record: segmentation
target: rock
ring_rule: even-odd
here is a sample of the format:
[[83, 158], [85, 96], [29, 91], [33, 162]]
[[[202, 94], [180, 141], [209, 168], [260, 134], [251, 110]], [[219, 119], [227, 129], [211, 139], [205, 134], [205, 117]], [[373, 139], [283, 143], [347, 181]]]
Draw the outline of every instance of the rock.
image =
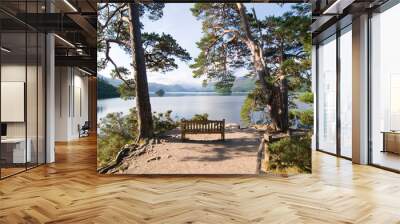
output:
[[162, 158], [159, 156], [155, 157], [154, 157], [146, 161], [149, 162], [159, 160]]
[[172, 158], [172, 155], [168, 155], [167, 158]]

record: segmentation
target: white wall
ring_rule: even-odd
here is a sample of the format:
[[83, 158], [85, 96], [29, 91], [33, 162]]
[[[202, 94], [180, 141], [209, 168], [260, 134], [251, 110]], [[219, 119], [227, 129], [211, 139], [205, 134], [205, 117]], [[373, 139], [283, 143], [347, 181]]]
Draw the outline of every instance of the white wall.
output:
[[[41, 66], [31, 65], [26, 66], [25, 63], [3, 63], [1, 69], [2, 79], [1, 79], [3, 87], [4, 82], [15, 82], [24, 83], [26, 86], [26, 108], [25, 105], [24, 94], [25, 89], [21, 89], [17, 90], [24, 102], [14, 102], [21, 105], [19, 107], [5, 106], [2, 101], [2, 114], [7, 113], [11, 113], [20, 114], [19, 117], [23, 116], [21, 121], [13, 122], [5, 122], [7, 125], [7, 137], [12, 138], [25, 138], [26, 135], [29, 140], [31, 150], [32, 162], [36, 162], [37, 158], [39, 163], [44, 163], [44, 153], [45, 147], [44, 136], [45, 132], [44, 129], [45, 123], [43, 109], [44, 111], [44, 90], [43, 75]], [[2, 89], [2, 99], [7, 98], [12, 98], [6, 94], [18, 94], [16, 93], [12, 93], [3, 88]], [[25, 121], [25, 111], [27, 116]]]
[[69, 96], [68, 96], [70, 80], [68, 74], [69, 69], [66, 67], [56, 67], [55, 70], [55, 114], [55, 141], [66, 141], [68, 138], [68, 120], [69, 114], [68, 110], [69, 106], [68, 104]]
[[[24, 65], [14, 64], [3, 64], [1, 67], [1, 81], [8, 82], [8, 81], [12, 81], [25, 82], [25, 74], [26, 74], [25, 70], [26, 68], [24, 63]], [[7, 123], [7, 136], [10, 137], [25, 137], [25, 122], [9, 122], [11, 123]], [[1, 108], [1, 110], [7, 110], [7, 108]]]
[[[1, 111], [1, 122], [24, 122], [25, 120], [24, 116], [25, 108], [25, 82], [5, 82], [1, 81], [1, 108], [3, 108]], [[35, 107], [36, 109], [36, 104]]]
[[[28, 131], [31, 129], [36, 131], [36, 122], [37, 118], [36, 111], [37, 104], [36, 93], [36, 82], [38, 81], [32, 79], [31, 74], [36, 74], [36, 66], [27, 66], [19, 64], [3, 64], [1, 68], [1, 75], [2, 73], [1, 82], [22, 82], [26, 83], [26, 71], [28, 71], [28, 76], [27, 101], [27, 107], [27, 112]], [[25, 137], [25, 122], [7, 122], [8, 128], [8, 137]], [[8, 110], [11, 108], [2, 108], [2, 110]], [[28, 137], [30, 137], [29, 135], [30, 133], [28, 132]], [[38, 105], [40, 107], [44, 105]], [[31, 112], [34, 111], [35, 113]], [[21, 109], [24, 110], [24, 108]]]
[[55, 98], [55, 124], [56, 128], [55, 137], [55, 141], [69, 141], [79, 138], [78, 125], [83, 125], [85, 121], [88, 121], [88, 78], [76, 68], [70, 67], [56, 67]]

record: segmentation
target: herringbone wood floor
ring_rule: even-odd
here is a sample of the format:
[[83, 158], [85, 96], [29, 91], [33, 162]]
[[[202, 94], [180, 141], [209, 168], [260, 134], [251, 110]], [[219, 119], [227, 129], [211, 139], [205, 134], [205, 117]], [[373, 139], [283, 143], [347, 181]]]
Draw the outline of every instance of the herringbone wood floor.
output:
[[57, 163], [40, 167], [22, 174], [0, 181], [0, 223], [173, 223], [375, 223], [400, 223], [400, 175], [367, 166], [352, 165], [349, 161], [337, 158], [317, 152], [313, 154], [313, 174], [296, 176], [285, 178], [268, 176], [264, 177], [142, 177], [124, 176], [98, 176], [96, 172], [96, 138], [88, 138], [84, 140], [66, 145], [57, 144]]

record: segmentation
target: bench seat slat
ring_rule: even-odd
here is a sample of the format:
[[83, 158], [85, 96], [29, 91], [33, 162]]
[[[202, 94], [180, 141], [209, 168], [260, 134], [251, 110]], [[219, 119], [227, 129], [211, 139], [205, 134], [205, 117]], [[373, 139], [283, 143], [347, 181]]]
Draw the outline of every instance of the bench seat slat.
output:
[[221, 137], [224, 141], [225, 131], [225, 120], [220, 121], [218, 120], [197, 121], [189, 121], [183, 120], [181, 123], [181, 127], [182, 139], [184, 139], [186, 133], [187, 134], [213, 134], [220, 133]]

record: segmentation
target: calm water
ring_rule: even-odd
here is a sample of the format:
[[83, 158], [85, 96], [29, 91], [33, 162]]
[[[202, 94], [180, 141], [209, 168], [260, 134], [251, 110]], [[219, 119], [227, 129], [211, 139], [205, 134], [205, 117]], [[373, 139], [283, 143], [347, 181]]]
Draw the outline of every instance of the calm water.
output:
[[[225, 119], [227, 123], [242, 123], [240, 117], [240, 110], [247, 94], [240, 93], [227, 96], [224, 96], [211, 93], [167, 93], [164, 97], [151, 96], [150, 100], [153, 112], [164, 112], [168, 110], [173, 110], [172, 117], [176, 119], [186, 118], [187, 119], [191, 118], [193, 115], [206, 113], [209, 114], [209, 119], [216, 120], [220, 120]], [[114, 98], [110, 99], [98, 100], [98, 118], [103, 118], [107, 113], [116, 112], [123, 112], [125, 115], [135, 104], [135, 100], [128, 100], [126, 101], [119, 98]], [[261, 113], [253, 114], [252, 120], [257, 120], [262, 119], [263, 115]]]

